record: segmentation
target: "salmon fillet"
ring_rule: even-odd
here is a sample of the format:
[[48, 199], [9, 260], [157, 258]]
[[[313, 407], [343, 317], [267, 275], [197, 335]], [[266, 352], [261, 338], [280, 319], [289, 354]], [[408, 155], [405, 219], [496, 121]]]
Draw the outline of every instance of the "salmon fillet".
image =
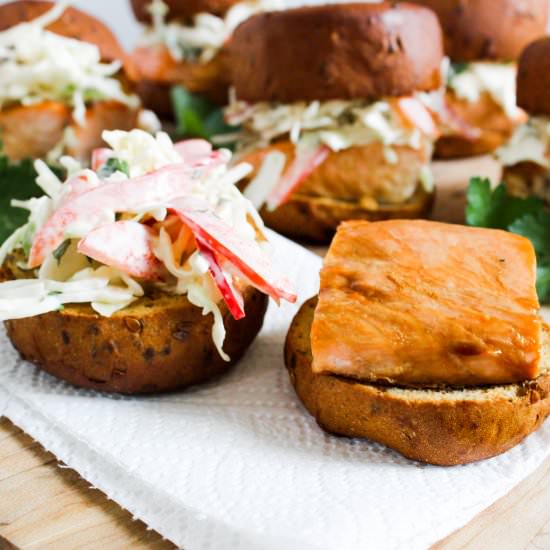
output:
[[137, 47], [131, 55], [131, 63], [136, 74], [134, 78], [138, 81], [148, 81], [160, 84], [180, 84], [192, 93], [204, 94], [213, 101], [225, 104], [227, 100], [229, 81], [225, 65], [227, 54], [225, 50], [221, 50], [213, 59], [206, 63], [183, 61], [176, 61], [165, 46], [159, 45]]
[[321, 288], [311, 333], [314, 372], [335, 374], [372, 382], [385, 382], [406, 386], [472, 386], [518, 382], [537, 377], [539, 370], [542, 325], [538, 313], [539, 305], [536, 292], [536, 257], [531, 243], [523, 237], [502, 231], [423, 221], [392, 220], [381, 222], [348, 222], [341, 225], [327, 255], [321, 274]]
[[11, 160], [16, 161], [26, 158], [43, 158], [62, 140], [65, 128], [72, 126], [76, 140], [73, 146], [69, 146], [65, 152], [88, 164], [92, 150], [102, 145], [101, 132], [106, 129], [130, 130], [136, 126], [138, 111], [116, 101], [101, 101], [88, 106], [86, 113], [86, 127], [81, 127], [72, 120], [71, 108], [63, 103], [54, 101], [47, 101], [33, 105], [12, 107], [0, 112], [0, 139], [3, 145], [3, 151]]
[[[386, 160], [382, 143], [374, 142], [367, 145], [351, 147], [338, 152], [331, 152], [326, 160], [311, 173], [297, 188], [296, 194], [339, 199], [357, 202], [361, 200], [375, 208], [379, 203], [392, 204], [399, 204], [410, 199], [418, 188], [420, 171], [430, 160], [431, 148], [426, 142], [419, 150], [406, 146], [392, 146], [398, 161], [392, 164]], [[269, 146], [244, 155], [238, 160], [251, 164], [254, 168], [251, 180], [259, 169], [266, 155], [276, 150], [283, 153], [287, 156], [287, 167], [294, 161], [296, 146], [288, 140], [283, 140]]]
[[28, 106], [17, 106], [0, 111], [0, 139], [3, 145], [3, 151], [11, 160], [16, 161], [26, 158], [42, 158], [62, 139], [64, 130], [69, 123], [71, 116], [70, 108], [60, 102], [48, 101]]

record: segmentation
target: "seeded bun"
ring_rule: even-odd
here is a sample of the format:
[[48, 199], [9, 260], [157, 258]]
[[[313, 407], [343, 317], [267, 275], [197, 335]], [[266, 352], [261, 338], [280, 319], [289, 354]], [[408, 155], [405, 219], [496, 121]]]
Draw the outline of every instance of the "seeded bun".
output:
[[517, 87], [517, 102], [520, 107], [526, 110], [529, 114], [550, 116], [550, 37], [545, 37], [540, 39], [529, 45], [521, 55], [518, 68]]
[[322, 428], [329, 432], [350, 437], [368, 438], [388, 446], [408, 458], [427, 463], [446, 466], [470, 463], [501, 454], [519, 443], [528, 435], [539, 428], [550, 412], [550, 337], [546, 324], [544, 333], [542, 374], [536, 379], [514, 384], [457, 389], [407, 389], [359, 382], [345, 377], [313, 373], [310, 335], [317, 299], [313, 298], [304, 304], [293, 321], [287, 336], [285, 351], [285, 363], [297, 395]]
[[[51, 31], [63, 36], [95, 44], [100, 50], [103, 61], [124, 60], [125, 54], [116, 37], [106, 25], [94, 17], [70, 6], [64, 12], [60, 18], [46, 28]], [[55, 4], [54, 2], [33, 0], [19, 0], [0, 5], [0, 32], [20, 23], [33, 20], [51, 9]]]
[[550, 6], [548, 0], [413, 0], [413, 2], [432, 9], [439, 17], [444, 32], [445, 52], [455, 62], [465, 62], [487, 60], [497, 60], [510, 61], [518, 59], [522, 51], [529, 43], [545, 34]]
[[440, 66], [443, 55], [442, 34], [436, 17], [431, 10], [405, 3], [400, 4], [386, 2], [378, 4], [345, 4], [308, 7], [256, 15], [239, 26], [233, 36], [230, 45], [232, 79], [238, 98], [249, 102], [270, 101], [285, 102], [361, 98], [374, 100], [386, 96], [408, 95], [415, 91], [428, 91], [440, 87]]
[[[163, 0], [169, 8], [168, 17], [169, 20], [178, 19], [183, 20], [188, 19], [199, 13], [203, 12], [219, 16], [223, 16], [232, 6], [243, 0]], [[152, 0], [131, 0], [131, 4], [137, 19], [142, 22], [147, 23], [151, 23], [151, 17], [147, 9]]]
[[223, 348], [232, 360], [228, 363], [221, 358], [212, 341], [212, 315], [203, 316], [200, 308], [191, 304], [185, 296], [156, 295], [143, 298], [108, 318], [100, 316], [88, 305], [68, 305], [62, 311], [6, 322], [7, 334], [23, 358], [56, 377], [77, 386], [109, 392], [136, 394], [171, 391], [206, 381], [227, 371], [245, 352], [261, 328], [267, 305], [267, 296], [249, 286], [244, 293], [246, 317], [238, 322], [234, 320], [224, 303], [220, 305], [227, 333]]

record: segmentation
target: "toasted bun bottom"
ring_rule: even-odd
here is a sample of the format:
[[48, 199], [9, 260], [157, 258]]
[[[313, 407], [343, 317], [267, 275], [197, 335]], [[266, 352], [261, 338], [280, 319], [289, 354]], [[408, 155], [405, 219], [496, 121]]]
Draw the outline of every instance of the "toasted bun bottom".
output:
[[274, 230], [290, 237], [321, 244], [328, 244], [342, 221], [361, 219], [371, 221], [376, 221], [392, 219], [410, 219], [427, 217], [432, 207], [434, 199], [434, 194], [428, 194], [420, 186], [414, 196], [408, 201], [398, 204], [379, 204], [366, 207], [357, 202], [328, 198], [308, 196], [295, 193], [288, 202], [271, 212], [264, 208], [259, 212], [265, 223]]
[[480, 136], [476, 139], [472, 140], [459, 136], [444, 136], [437, 141], [435, 147], [434, 157], [440, 159], [449, 159], [462, 158], [492, 153], [509, 140], [515, 129], [523, 120], [512, 121], [505, 113], [501, 107], [492, 100], [488, 94], [483, 94], [478, 102], [471, 102], [457, 98], [453, 92], [448, 90], [446, 96], [449, 105], [459, 118], [463, 120], [471, 127], [480, 129]]
[[[337, 376], [313, 374], [310, 335], [312, 321], [317, 301], [315, 297], [304, 304], [294, 319], [287, 336], [285, 351], [285, 363], [298, 396], [323, 429], [342, 436], [368, 438], [390, 447], [410, 459], [437, 465], [452, 465], [465, 464], [498, 455], [516, 445], [539, 427], [550, 412], [550, 375], [547, 371], [536, 379], [519, 384], [476, 388], [440, 390], [414, 390], [368, 384]], [[547, 332], [544, 357], [550, 352]]]
[[221, 309], [227, 333], [223, 350], [231, 357], [231, 362], [225, 362], [217, 351], [212, 340], [212, 315], [203, 316], [201, 309], [191, 304], [185, 296], [160, 295], [153, 298], [143, 298], [109, 318], [100, 316], [87, 305], [70, 305], [62, 311], [5, 322], [9, 338], [22, 357], [49, 373], [76, 386], [110, 392], [137, 394], [171, 391], [206, 381], [225, 372], [242, 356], [261, 328], [267, 305], [267, 296], [249, 286], [244, 294], [246, 317], [236, 322], [223, 303]]
[[[364, 219], [373, 221], [396, 218], [414, 218], [426, 216], [430, 211], [433, 201], [433, 193], [427, 193], [418, 181], [420, 170], [429, 160], [429, 150], [417, 150], [403, 146], [393, 148], [397, 158], [396, 163], [390, 163], [386, 160], [383, 145], [379, 143], [358, 146], [332, 153], [303, 181], [285, 204], [271, 212], [264, 208], [260, 212], [266, 224], [279, 232], [292, 237], [323, 243], [329, 242], [341, 221], [352, 219]], [[251, 164], [254, 169], [251, 178], [256, 174], [268, 152], [276, 151], [285, 153], [288, 167], [294, 159], [295, 147], [288, 139], [243, 156], [240, 160]], [[413, 193], [407, 201], [400, 198], [409, 195]]]
[[[152, 100], [158, 101], [154, 96], [162, 93], [162, 89], [175, 85], [181, 85], [192, 93], [202, 94], [212, 101], [219, 104], [226, 104], [228, 98], [229, 80], [226, 68], [228, 57], [227, 50], [222, 50], [211, 60], [205, 63], [185, 61], [177, 61], [173, 59], [168, 49], [162, 45], [137, 47], [131, 54], [132, 75], [145, 102]], [[147, 95], [143, 95], [145, 91]], [[151, 103], [151, 107], [155, 106]]]
[[512, 195], [524, 198], [533, 195], [538, 197], [544, 200], [547, 206], [550, 206], [550, 170], [547, 168], [533, 162], [522, 162], [515, 165], [505, 167], [503, 173], [502, 179], [506, 184], [508, 192]]

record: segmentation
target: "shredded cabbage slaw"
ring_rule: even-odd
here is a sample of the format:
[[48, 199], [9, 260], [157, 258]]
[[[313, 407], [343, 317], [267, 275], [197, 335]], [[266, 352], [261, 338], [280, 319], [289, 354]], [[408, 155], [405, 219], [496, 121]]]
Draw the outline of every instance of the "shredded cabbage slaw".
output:
[[[212, 338], [221, 356], [229, 360], [222, 347], [226, 335], [219, 303], [224, 299], [233, 313], [241, 298], [239, 289], [250, 283], [276, 299], [295, 299], [286, 282], [272, 273], [261, 220], [250, 202], [241, 195], [235, 184], [251, 171], [250, 165], [242, 164], [229, 168], [230, 152], [225, 150], [213, 151], [207, 142], [195, 140], [173, 144], [167, 134], [159, 132], [155, 137], [141, 130], [126, 131], [105, 131], [102, 136], [111, 149], [96, 150], [92, 169], [84, 169], [72, 158], [62, 157], [61, 162], [68, 172], [68, 179], [62, 183], [40, 159], [35, 164], [38, 174], [37, 182], [47, 195], [27, 201], [14, 201], [14, 206], [30, 210], [28, 222], [7, 239], [0, 249], [0, 266], [9, 258], [18, 260], [18, 268], [33, 271], [34, 278], [16, 280], [0, 283], [0, 320], [32, 316], [60, 309], [67, 303], [88, 303], [101, 315], [110, 316], [143, 296], [148, 286], [153, 285], [170, 294], [184, 295], [206, 315], [212, 313], [214, 319]], [[106, 166], [111, 168], [111, 173], [104, 175]], [[216, 268], [218, 280], [212, 276]]]
[[[413, 97], [396, 98], [371, 102], [363, 100], [342, 100], [299, 102], [290, 104], [263, 102], [252, 104], [238, 100], [233, 89], [230, 95], [230, 103], [225, 112], [226, 121], [231, 125], [243, 127], [240, 132], [215, 138], [216, 143], [237, 142], [237, 151], [242, 155], [253, 150], [267, 146], [286, 136], [296, 146], [298, 163], [310, 170], [314, 169], [323, 150], [336, 152], [356, 146], [361, 146], [376, 142], [383, 144], [386, 161], [391, 165], [398, 161], [394, 146], [405, 146], [430, 153], [437, 131], [433, 119], [422, 103]], [[268, 199], [282, 178], [285, 165], [280, 152], [267, 154], [262, 168], [245, 192], [258, 208], [265, 202], [270, 210], [285, 202]], [[429, 165], [430, 154], [426, 154], [426, 164], [419, 175], [419, 183], [429, 191], [432, 187]], [[297, 172], [297, 178], [303, 177], [304, 173], [291, 167], [286, 172]], [[416, 189], [410, 189], [410, 195], [402, 199], [409, 199]]]
[[511, 166], [521, 162], [532, 162], [544, 167], [550, 168], [550, 118], [539, 116], [532, 116], [526, 123], [518, 126], [511, 138], [507, 143], [497, 150], [496, 155], [503, 165], [507, 166]]

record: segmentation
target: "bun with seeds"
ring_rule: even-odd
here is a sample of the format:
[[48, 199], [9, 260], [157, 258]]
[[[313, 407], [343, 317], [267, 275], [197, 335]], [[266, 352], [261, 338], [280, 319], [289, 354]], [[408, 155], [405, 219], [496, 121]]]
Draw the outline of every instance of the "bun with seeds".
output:
[[286, 339], [285, 362], [292, 382], [301, 401], [324, 429], [339, 435], [368, 438], [387, 445], [408, 458], [438, 465], [466, 464], [505, 452], [539, 427], [550, 412], [550, 330], [538, 316], [539, 306], [535, 289], [535, 254], [528, 239], [500, 231], [447, 225], [433, 222], [399, 220], [382, 222], [348, 222], [340, 227], [324, 262], [319, 297], [306, 302], [295, 317]]
[[236, 137], [238, 158], [253, 165], [255, 169], [244, 192], [261, 211], [265, 221], [282, 233], [299, 238], [327, 242], [340, 222], [350, 218], [376, 219], [426, 216], [432, 202], [433, 190], [429, 166], [433, 144], [438, 132], [434, 119], [416, 94], [438, 89], [441, 83], [440, 67], [443, 57], [441, 32], [437, 19], [431, 11], [404, 3], [397, 4], [385, 2], [378, 4], [347, 4], [310, 7], [257, 15], [243, 23], [234, 33], [230, 46], [232, 77], [234, 92], [226, 113], [228, 123], [241, 128]]
[[296, 300], [287, 282], [276, 274], [269, 256], [261, 219], [234, 185], [251, 169], [245, 165], [227, 166], [231, 155], [227, 150], [214, 151], [206, 141], [194, 140], [172, 144], [167, 134], [159, 133], [156, 138], [141, 130], [105, 132], [103, 136], [110, 147], [94, 151], [91, 170], [81, 170], [74, 161], [65, 161], [70, 175], [63, 183], [39, 160], [35, 164], [45, 196], [11, 204], [31, 211], [28, 222], [13, 233], [0, 248], [3, 281], [0, 285], [0, 319], [6, 322], [8, 336], [23, 357], [53, 375], [81, 387], [132, 394], [174, 390], [207, 380], [225, 371], [242, 356], [261, 328], [269, 294], [276, 300]]

